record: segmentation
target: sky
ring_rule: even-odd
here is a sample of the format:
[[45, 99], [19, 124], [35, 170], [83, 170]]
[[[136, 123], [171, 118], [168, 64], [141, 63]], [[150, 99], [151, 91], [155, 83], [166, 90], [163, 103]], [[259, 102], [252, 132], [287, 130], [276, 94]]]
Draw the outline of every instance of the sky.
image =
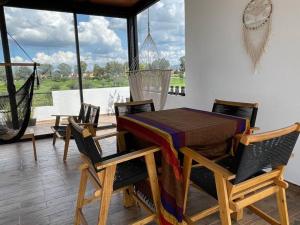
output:
[[[60, 63], [66, 63], [72, 65], [76, 65], [75, 42], [73, 20], [73, 14], [66, 13], [34, 10], [5, 7], [5, 13], [8, 32], [17, 40], [28, 53], [33, 60], [37, 62], [57, 65]], [[115, 60], [123, 63], [128, 61], [127, 44], [127, 28], [125, 19], [96, 16], [78, 15], [78, 25], [81, 59], [87, 62], [90, 68], [95, 64], [103, 65], [109, 61]], [[152, 36], [158, 48], [160, 56], [169, 60], [172, 66], [178, 65], [180, 57], [185, 55], [184, 42], [185, 44], [184, 26], [185, 22], [184, 15], [184, 0], [162, 0], [150, 8], [150, 24]], [[145, 11], [138, 15], [138, 29], [139, 45], [141, 46], [147, 34], [147, 19], [148, 13]], [[11, 57], [13, 62], [25, 62], [29, 60], [10, 38], [10, 49]], [[0, 57], [3, 61], [2, 51]]]

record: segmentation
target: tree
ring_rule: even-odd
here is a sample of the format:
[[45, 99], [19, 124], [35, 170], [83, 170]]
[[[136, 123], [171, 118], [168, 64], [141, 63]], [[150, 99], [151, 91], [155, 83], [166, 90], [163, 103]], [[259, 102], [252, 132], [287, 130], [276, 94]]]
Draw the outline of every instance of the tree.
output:
[[168, 69], [170, 68], [170, 64], [169, 61], [164, 58], [160, 59], [159, 59], [152, 62], [151, 68], [154, 69], [161, 69], [163, 70]]
[[183, 57], [180, 57], [179, 62], [180, 60], [180, 66], [179, 70], [184, 73], [185, 71], [185, 65], [186, 59], [185, 61], [185, 56], [181, 56]]
[[80, 61], [81, 69], [82, 73], [83, 73], [87, 72], [87, 68], [88, 66], [86, 62], [84, 61]]
[[105, 69], [98, 65], [99, 64], [94, 64], [93, 71], [94, 78], [95, 77], [100, 78], [104, 78], [105, 74]]
[[0, 67], [0, 81], [5, 81], [6, 79], [6, 74], [5, 67]]
[[53, 71], [53, 66], [50, 64], [41, 64], [38, 68], [39, 75], [41, 75], [41, 77], [50, 77], [52, 75]]
[[52, 74], [51, 79], [52, 77], [52, 80], [56, 81], [60, 81], [62, 77], [62, 75], [59, 70], [55, 70]]
[[[87, 68], [88, 66], [86, 62], [85, 61], [81, 61], [80, 63], [81, 69], [82, 74], [87, 72]], [[76, 65], [78, 64], [74, 65], [74, 73], [77, 74], [78, 74], [78, 65]]]
[[105, 71], [108, 76], [119, 76], [123, 75], [124, 71], [124, 69], [123, 64], [120, 63], [116, 61], [114, 61], [106, 63], [105, 70]]
[[27, 79], [32, 72], [33, 71], [29, 68], [25, 66], [22, 66], [18, 67], [15, 71], [15, 78], [18, 79]]
[[60, 63], [62, 64], [59, 64], [57, 68], [58, 69], [57, 73], [58, 71], [63, 77], [67, 77], [71, 75], [72, 71], [72, 70], [71, 66], [65, 63]]

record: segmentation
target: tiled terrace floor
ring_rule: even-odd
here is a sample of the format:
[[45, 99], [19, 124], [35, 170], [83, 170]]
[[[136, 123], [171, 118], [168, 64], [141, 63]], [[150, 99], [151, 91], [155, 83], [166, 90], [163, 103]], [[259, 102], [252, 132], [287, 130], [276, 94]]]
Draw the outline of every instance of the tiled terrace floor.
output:
[[[30, 142], [26, 142], [10, 145], [4, 145], [0, 146], [0, 225], [47, 225], [51, 224], [64, 225], [72, 224], [73, 220], [75, 203], [79, 180], [79, 173], [78, 169], [80, 162], [79, 154], [76, 149], [73, 140], [71, 144], [67, 163], [63, 163], [63, 141], [58, 140], [55, 148], [52, 146], [51, 139], [37, 140], [38, 163], [34, 161], [33, 156], [32, 146]], [[129, 224], [130, 222], [143, 214], [142, 210], [136, 207], [124, 209], [121, 203], [122, 198], [122, 194], [115, 194], [112, 201], [110, 211], [108, 224]], [[291, 225], [300, 225], [300, 188], [295, 186], [291, 186], [287, 193], [289, 206], [289, 210], [291, 221]], [[203, 209], [216, 202], [210, 197], [191, 188], [191, 193], [188, 205], [188, 211], [191, 213], [200, 209]], [[246, 210], [244, 219], [237, 224], [254, 225], [268, 224]], [[258, 204], [264, 209], [271, 214], [277, 216], [276, 202], [274, 198], [270, 198]], [[91, 225], [96, 224], [98, 206], [94, 203], [85, 210], [88, 219]], [[204, 225], [210, 224], [215, 225], [221, 224], [217, 213], [198, 223]], [[113, 138], [103, 143], [110, 152], [115, 145]]]

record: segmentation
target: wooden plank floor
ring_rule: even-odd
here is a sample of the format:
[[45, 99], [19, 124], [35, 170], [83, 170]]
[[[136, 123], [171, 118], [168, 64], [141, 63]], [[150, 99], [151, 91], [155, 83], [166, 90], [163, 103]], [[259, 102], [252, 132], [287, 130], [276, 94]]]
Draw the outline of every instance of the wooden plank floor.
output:
[[[65, 225], [72, 224], [73, 220], [76, 197], [79, 181], [79, 172], [78, 168], [80, 163], [79, 154], [73, 141], [71, 143], [67, 163], [63, 163], [63, 141], [58, 140], [55, 149], [52, 145], [51, 139], [37, 140], [37, 146], [38, 162], [34, 161], [31, 142], [26, 142], [9, 145], [0, 145], [0, 225], [46, 225], [50, 224]], [[139, 208], [133, 207], [125, 210], [122, 205], [122, 194], [115, 194], [113, 197], [109, 214], [109, 225], [117, 224], [120, 225], [128, 223], [146, 214]], [[291, 225], [300, 225], [300, 187], [292, 186], [287, 193], [291, 221]], [[189, 213], [205, 208], [215, 203], [211, 197], [194, 189], [191, 189], [188, 206]], [[232, 224], [258, 225], [267, 224], [256, 216], [246, 210], [245, 217], [241, 222]], [[276, 200], [273, 197], [257, 204], [273, 215], [277, 216]], [[98, 205], [94, 204], [87, 207], [85, 210], [86, 215], [91, 225], [96, 224]], [[205, 225], [217, 225], [221, 223], [217, 214], [205, 219], [198, 223]], [[108, 152], [113, 151], [115, 144], [115, 140], [111, 139], [103, 143]]]

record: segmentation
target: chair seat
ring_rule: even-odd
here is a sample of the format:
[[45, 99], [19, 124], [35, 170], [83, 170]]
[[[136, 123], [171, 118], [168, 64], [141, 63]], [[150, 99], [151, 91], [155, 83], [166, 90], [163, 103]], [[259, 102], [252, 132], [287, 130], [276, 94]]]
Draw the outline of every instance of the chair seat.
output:
[[[216, 199], [218, 198], [217, 195], [216, 185], [215, 182], [214, 173], [210, 170], [204, 167], [199, 166], [201, 167], [198, 167], [192, 168], [191, 173], [190, 180], [195, 184], [201, 188], [206, 192]], [[216, 163], [225, 168], [234, 174], [238, 173], [237, 172], [238, 162], [237, 158], [232, 156], [227, 157], [216, 162]], [[255, 177], [264, 173], [266, 173], [264, 171], [260, 171], [251, 177]], [[235, 180], [231, 180], [231, 183], [235, 184]]]
[[118, 164], [115, 177], [113, 188], [115, 190], [134, 184], [146, 179], [148, 176], [147, 169], [144, 161], [138, 160], [132, 160], [119, 164]]

